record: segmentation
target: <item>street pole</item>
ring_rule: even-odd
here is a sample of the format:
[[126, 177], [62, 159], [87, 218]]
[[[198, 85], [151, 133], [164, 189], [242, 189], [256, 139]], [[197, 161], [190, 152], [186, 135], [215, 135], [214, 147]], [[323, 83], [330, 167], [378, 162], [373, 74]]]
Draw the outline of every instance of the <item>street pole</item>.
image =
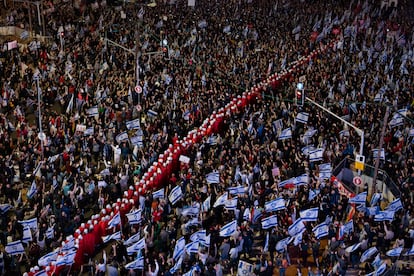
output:
[[44, 133], [43, 134], [42, 123], [41, 102], [41, 91], [39, 85], [39, 76], [35, 76], [36, 85], [38, 101], [38, 118], [39, 128], [39, 132], [38, 136], [41, 143], [41, 158], [43, 161], [44, 151], [44, 140], [46, 137]]
[[[388, 105], [386, 108], [386, 113], [383, 120], [383, 124], [380, 138], [378, 152], [377, 150], [377, 155], [375, 161], [375, 166], [373, 178], [373, 183], [372, 188], [376, 187], [376, 183], [378, 174], [379, 167], [381, 155], [381, 150], [383, 146], [384, 140], [384, 138], [388, 122], [388, 120], [390, 112], [390, 108]], [[372, 195], [372, 190], [371, 193]]]

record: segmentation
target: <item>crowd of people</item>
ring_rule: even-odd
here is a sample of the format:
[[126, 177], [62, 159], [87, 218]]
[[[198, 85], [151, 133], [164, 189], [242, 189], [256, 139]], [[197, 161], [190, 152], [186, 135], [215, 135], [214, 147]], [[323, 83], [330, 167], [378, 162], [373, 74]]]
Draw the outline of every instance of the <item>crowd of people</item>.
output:
[[[48, 43], [34, 40], [17, 48], [0, 50], [1, 120], [1, 235], [0, 272], [7, 273], [77, 274], [81, 271], [101, 275], [137, 275], [143, 271], [147, 275], [220, 275], [246, 273], [241, 275], [283, 275], [290, 266], [295, 266], [298, 276], [305, 267], [308, 275], [345, 275], [349, 267], [358, 268], [361, 274], [395, 273], [413, 252], [414, 226], [412, 220], [414, 175], [413, 168], [413, 122], [411, 118], [414, 63], [411, 5], [401, 0], [397, 7], [383, 7], [375, 1], [259, 1], [196, 1], [194, 8], [186, 1], [127, 3], [115, 7], [105, 1], [48, 3], [46, 34], [52, 38]], [[392, 110], [384, 135], [384, 157], [379, 166], [393, 178], [401, 192], [401, 207], [385, 209], [395, 211], [391, 219], [379, 219], [378, 215], [389, 203], [374, 190], [362, 203], [354, 204], [350, 197], [363, 198], [363, 191], [345, 191], [330, 170], [347, 157], [354, 158], [360, 147], [358, 134], [321, 110], [306, 102], [301, 106], [295, 96], [297, 82], [304, 82], [306, 95], [365, 131], [364, 155], [368, 164], [376, 163], [372, 150], [379, 147], [386, 109]], [[30, 6], [15, 6], [7, 16], [7, 23], [28, 29]], [[25, 252], [11, 253], [11, 243], [21, 241]], [[126, 214], [140, 211], [141, 221], [133, 224]], [[318, 207], [316, 219], [306, 217], [303, 211]], [[129, 248], [140, 242], [143, 237], [146, 245], [137, 250]], [[320, 235], [314, 228], [324, 229], [327, 225], [327, 235]], [[269, 208], [271, 202], [283, 202], [277, 209]], [[71, 264], [61, 261], [75, 252]], [[366, 258], [366, 250], [373, 247], [377, 251]], [[404, 250], [397, 255], [389, 251], [400, 248]], [[52, 256], [48, 261], [41, 257], [48, 253]], [[321, 246], [321, 241], [327, 241], [326, 249]], [[176, 187], [182, 192], [175, 198]], [[121, 224], [115, 223], [119, 213]], [[38, 136], [41, 129], [46, 137]]]

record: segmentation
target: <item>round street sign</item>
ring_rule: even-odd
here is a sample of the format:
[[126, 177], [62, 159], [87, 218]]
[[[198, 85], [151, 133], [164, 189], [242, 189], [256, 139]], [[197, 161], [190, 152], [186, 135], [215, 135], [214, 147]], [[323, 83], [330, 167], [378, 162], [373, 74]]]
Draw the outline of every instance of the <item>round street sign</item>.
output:
[[142, 87], [139, 85], [135, 86], [135, 89], [134, 89], [136, 93], [140, 94], [141, 92], [142, 94]]
[[353, 184], [357, 186], [361, 186], [362, 184], [362, 180], [360, 176], [355, 176], [353, 179]]
[[139, 104], [137, 104], [136, 107], [137, 111], [141, 111], [142, 109], [141, 105]]

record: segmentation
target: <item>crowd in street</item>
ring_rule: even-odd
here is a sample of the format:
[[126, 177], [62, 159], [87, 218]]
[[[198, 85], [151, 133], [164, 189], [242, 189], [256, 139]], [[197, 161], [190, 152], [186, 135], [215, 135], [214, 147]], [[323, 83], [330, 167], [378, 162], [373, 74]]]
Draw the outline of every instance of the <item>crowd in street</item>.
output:
[[[46, 32], [52, 39], [47, 42], [34, 40], [15, 49], [10, 42], [0, 51], [1, 118], [0, 123], [0, 185], [1, 189], [0, 274], [25, 271], [31, 276], [40, 271], [47, 275], [86, 272], [101, 275], [178, 275], [266, 275], [283, 274], [293, 265], [298, 276], [305, 267], [308, 275], [345, 275], [350, 268], [359, 268], [361, 274], [378, 275], [403, 270], [413, 254], [414, 223], [412, 218], [414, 181], [414, 126], [412, 116], [414, 64], [413, 7], [403, 1], [395, 8], [383, 8], [375, 1], [196, 1], [194, 8], [185, 0], [153, 4], [124, 3], [116, 8], [108, 2], [48, 4]], [[304, 83], [307, 96], [364, 131], [363, 155], [367, 164], [375, 164], [373, 150], [379, 148], [382, 130], [384, 154], [379, 166], [393, 179], [401, 193], [394, 201], [384, 197], [374, 184], [374, 190], [346, 188], [332, 174], [332, 169], [346, 157], [354, 159], [361, 145], [358, 133], [315, 106], [296, 97], [298, 81]], [[27, 28], [30, 9], [15, 7], [6, 17], [9, 24]], [[21, 241], [24, 251], [15, 253], [10, 245]], [[141, 218], [136, 224], [126, 214], [135, 213]], [[73, 263], [58, 263], [72, 254]], [[47, 262], [43, 256], [49, 253], [54, 257]], [[391, 114], [384, 127], [387, 108]], [[317, 217], [308, 217], [315, 208]]]

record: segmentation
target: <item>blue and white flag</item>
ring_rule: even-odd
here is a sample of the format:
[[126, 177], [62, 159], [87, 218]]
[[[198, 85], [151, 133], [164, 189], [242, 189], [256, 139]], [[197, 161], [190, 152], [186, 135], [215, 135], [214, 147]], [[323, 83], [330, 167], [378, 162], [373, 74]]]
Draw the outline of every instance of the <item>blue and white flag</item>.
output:
[[318, 194], [320, 194], [320, 190], [318, 189], [309, 189], [309, 195], [308, 200], [311, 201], [316, 197], [317, 197]]
[[[385, 160], [385, 152], [384, 148], [381, 148], [380, 155], [380, 159]], [[378, 149], [374, 149], [372, 150], [373, 152], [373, 158], [376, 159], [378, 155], [379, 150]]]
[[191, 242], [185, 245], [185, 253], [186, 251], [188, 255], [189, 255], [193, 253], [194, 254], [198, 253], [199, 242], [197, 241], [193, 241], [195, 242]]
[[356, 243], [358, 244], [355, 244], [346, 248], [345, 251], [349, 253], [353, 252], [358, 249], [361, 245], [361, 243]]
[[199, 208], [195, 207], [188, 207], [184, 209], [183, 209], [181, 213], [182, 216], [197, 216], [199, 214], [200, 210]]
[[404, 255], [409, 256], [414, 255], [414, 243], [410, 250], [405, 253]]
[[52, 261], [56, 261], [58, 256], [58, 252], [56, 250], [55, 252], [51, 252], [45, 255], [38, 259], [38, 264], [40, 267], [43, 266], [48, 266]]
[[306, 210], [300, 211], [300, 216], [303, 222], [304, 221], [308, 221], [312, 222], [313, 221], [317, 221], [318, 219], [318, 214], [319, 208], [311, 208]]
[[142, 211], [143, 210], [139, 209], [137, 210], [136, 210], [126, 214], [126, 216], [128, 219], [129, 224], [132, 225], [139, 224], [142, 220]]
[[211, 196], [208, 196], [204, 201], [202, 204], [202, 208], [203, 212], [207, 212], [211, 207]]
[[329, 226], [328, 224], [324, 222], [314, 227], [312, 231], [313, 231], [313, 233], [317, 239], [321, 239], [323, 237], [327, 236], [329, 233]]
[[38, 228], [38, 225], [37, 218], [35, 218], [31, 219], [22, 221], [18, 221], [18, 223], [20, 223], [23, 227], [23, 228], [27, 226], [28, 227], [31, 229], [35, 230], [35, 232]]
[[317, 132], [317, 130], [315, 129], [310, 129], [306, 131], [303, 136], [303, 142], [306, 144], [308, 144], [310, 138], [314, 136]]
[[19, 240], [20, 241], [9, 242], [5, 247], [5, 251], [10, 255], [16, 255], [24, 253], [24, 248], [21, 241]]
[[323, 158], [323, 151], [325, 151], [321, 148], [318, 148], [314, 150], [309, 152], [309, 161], [312, 162], [321, 161]]
[[137, 119], [131, 120], [126, 122], [126, 126], [128, 130], [131, 130], [140, 129], [140, 120], [138, 117]]
[[142, 238], [134, 244], [128, 247], [127, 248], [127, 253], [128, 255], [132, 255], [132, 254], [136, 253], [145, 248], [146, 244], [145, 242], [145, 238]]
[[264, 248], [263, 246], [263, 252], [268, 252], [269, 246], [269, 232], [266, 233]]
[[403, 249], [403, 247], [397, 247], [399, 248], [394, 248], [386, 252], [386, 255], [390, 257], [396, 257], [400, 256], [401, 253]]
[[293, 242], [294, 245], [297, 246], [302, 243], [303, 239], [303, 235], [304, 229], [303, 231], [299, 233], [294, 237]]
[[185, 239], [186, 238], [182, 237], [181, 238], [177, 240], [174, 248], [173, 255], [173, 259], [177, 261], [185, 251]]
[[374, 216], [374, 220], [375, 222], [388, 221], [392, 221], [394, 220], [394, 216], [395, 212], [393, 211], [380, 211]]
[[278, 187], [281, 188], [290, 188], [295, 186], [296, 182], [296, 178], [292, 178], [290, 179], [289, 179], [279, 182]]
[[272, 212], [282, 210], [286, 208], [285, 204], [285, 200], [282, 198], [279, 198], [272, 200], [268, 202], [265, 202], [265, 211], [268, 212]]
[[374, 207], [370, 207], [366, 208], [366, 212], [368, 215], [369, 216], [373, 216], [377, 215], [380, 211], [380, 210], [379, 206], [372, 206]]
[[282, 130], [280, 134], [279, 133], [279, 138], [277, 139], [282, 140], [291, 139], [292, 137], [292, 133], [291, 128], [287, 128], [287, 129]]
[[61, 248], [61, 252], [70, 252], [76, 249], [75, 246], [75, 241], [74, 237], [70, 237], [64, 244]]
[[228, 223], [225, 225], [221, 227], [219, 234], [222, 237], [228, 237], [232, 235], [236, 232], [237, 228], [237, 221], [235, 220], [231, 221], [233, 222]]
[[262, 219], [261, 221], [262, 227], [262, 229], [268, 229], [277, 226], [277, 216], [275, 215], [273, 215]]
[[367, 196], [367, 192], [363, 192], [358, 194], [354, 197], [349, 199], [348, 203], [351, 204], [361, 204], [365, 205]]
[[374, 206], [381, 200], [382, 196], [382, 194], [380, 193], [374, 193], [371, 199], [370, 205], [373, 206]]
[[181, 269], [181, 266], [183, 258], [181, 256], [179, 259], [169, 271], [171, 274], [175, 274], [177, 272]]
[[214, 208], [218, 206], [223, 205], [225, 204], [228, 198], [228, 193], [226, 192], [220, 196], [216, 199], [216, 201], [213, 206]]
[[37, 193], [37, 187], [36, 182], [37, 181], [33, 180], [30, 188], [27, 193], [27, 197], [30, 199], [31, 198]]
[[243, 220], [247, 221], [251, 221], [251, 215], [250, 208], [245, 208], [243, 215]]
[[175, 186], [171, 191], [168, 198], [171, 204], [174, 205], [181, 199], [183, 195], [182, 190], [180, 186]]
[[354, 114], [357, 114], [358, 112], [356, 104], [357, 103], [353, 103], [349, 105], [350, 110], [351, 109]]
[[154, 117], [158, 116], [158, 113], [157, 112], [150, 109], [147, 111], [147, 115], [150, 117]]
[[320, 172], [324, 171], [328, 171], [330, 172], [332, 171], [332, 167], [330, 163], [322, 163], [324, 164], [320, 164], [318, 167]]
[[12, 207], [10, 204], [0, 204], [0, 211], [3, 215], [4, 214], [9, 211]]
[[378, 252], [378, 249], [376, 247], [372, 247], [368, 249], [363, 252], [360, 258], [360, 262], [362, 263], [369, 259], [371, 257]]
[[26, 244], [27, 244], [31, 241], [33, 240], [32, 237], [31, 229], [27, 226], [26, 225], [23, 229], [23, 237], [21, 241]]
[[396, 212], [404, 208], [403, 207], [403, 206], [400, 198], [393, 200], [388, 206], [387, 205], [386, 211], [391, 211]]
[[218, 171], [214, 171], [206, 175], [206, 179], [207, 183], [212, 184], [216, 184], [220, 183], [220, 176]]
[[232, 195], [245, 194], [246, 192], [246, 187], [242, 186], [238, 186], [236, 187], [229, 187], [228, 190], [231, 196]]
[[386, 262], [383, 262], [378, 268], [375, 272], [374, 270], [375, 274], [375, 276], [379, 276], [383, 274], [386, 270], [387, 269], [387, 265]]
[[127, 264], [125, 266], [126, 269], [139, 270], [143, 270], [144, 268], [144, 257], [142, 256], [140, 257], [139, 257], [135, 260], [134, 261]]
[[304, 155], [308, 156], [310, 151], [314, 151], [316, 149], [313, 145], [309, 145], [304, 147], [301, 149], [301, 150]]
[[238, 201], [238, 197], [237, 197], [230, 199], [226, 200], [226, 201], [224, 205], [224, 206], [226, 210], [236, 210], [237, 208]]
[[279, 252], [284, 252], [286, 249], [288, 245], [291, 241], [293, 241], [294, 238], [292, 237], [288, 237], [283, 239], [278, 242], [277, 241], [276, 247], [276, 251]]
[[140, 234], [139, 232], [135, 234], [128, 238], [129, 239], [123, 242], [125, 243], [122, 243], [126, 246], [128, 246], [140, 240]]
[[131, 144], [135, 146], [142, 147], [143, 145], [143, 136], [141, 135], [135, 135], [137, 136], [132, 136], [130, 139]]
[[298, 218], [293, 224], [289, 226], [288, 231], [289, 235], [293, 237], [300, 233], [301, 232], [305, 229], [305, 226], [301, 218]]
[[68, 252], [67, 254], [63, 255], [58, 255], [57, 259], [56, 260], [56, 267], [62, 266], [65, 265], [72, 265], [77, 252], [75, 251], [71, 251], [73, 252]]
[[165, 191], [163, 187], [162, 189], [160, 189], [152, 193], [153, 199], [155, 199], [159, 198], [163, 199], [165, 195]]
[[350, 220], [350, 221], [340, 226], [339, 233], [339, 239], [342, 239], [345, 234], [349, 234], [354, 231], [354, 227], [353, 220]]
[[196, 241], [205, 240], [206, 235], [206, 231], [207, 230], [203, 229], [201, 230], [200, 230], [194, 233], [190, 236], [190, 240], [194, 242]]
[[319, 179], [323, 180], [326, 179], [330, 179], [332, 175], [332, 172], [330, 171], [320, 171], [319, 174]]
[[309, 114], [310, 113], [303, 112], [299, 112], [296, 117], [296, 122], [297, 122], [305, 124], [308, 122]]
[[272, 124], [273, 128], [273, 132], [276, 133], [283, 128], [283, 120], [281, 119], [279, 119], [275, 121]]
[[111, 240], [121, 240], [121, 232], [119, 231], [115, 233], [113, 233], [113, 234], [102, 237], [103, 243], [106, 243], [110, 241]]
[[296, 177], [295, 180], [295, 185], [296, 187], [306, 185], [308, 185], [309, 181], [309, 177], [308, 174], [303, 174], [301, 175]]
[[376, 268], [380, 266], [383, 261], [381, 260], [380, 255], [382, 254], [377, 254], [372, 263], [371, 264]]
[[118, 211], [118, 213], [114, 215], [110, 221], [108, 223], [108, 228], [113, 227], [117, 227], [121, 222], [120, 214]]
[[[94, 128], [92, 127], [88, 127], [90, 128], [85, 129], [84, 134], [84, 136], [92, 136], [94, 133]], [[52, 163], [57, 160], [57, 158], [61, 155], [59, 154], [56, 155], [48, 158], [50, 158], [50, 160], [48, 159], [49, 162]]]
[[240, 260], [239, 259], [237, 274], [237, 276], [248, 276], [253, 275], [254, 267], [253, 265], [247, 262]]
[[99, 114], [98, 108], [97, 106], [93, 106], [95, 107], [88, 108], [86, 111], [87, 116], [89, 117], [98, 116]]
[[206, 235], [204, 239], [200, 238], [200, 244], [206, 247], [209, 247], [210, 245], [211, 238], [211, 234], [207, 235]]
[[119, 144], [124, 141], [126, 141], [130, 138], [129, 137], [127, 132], [123, 132], [119, 134], [118, 134], [115, 139], [116, 139], [117, 143]]

